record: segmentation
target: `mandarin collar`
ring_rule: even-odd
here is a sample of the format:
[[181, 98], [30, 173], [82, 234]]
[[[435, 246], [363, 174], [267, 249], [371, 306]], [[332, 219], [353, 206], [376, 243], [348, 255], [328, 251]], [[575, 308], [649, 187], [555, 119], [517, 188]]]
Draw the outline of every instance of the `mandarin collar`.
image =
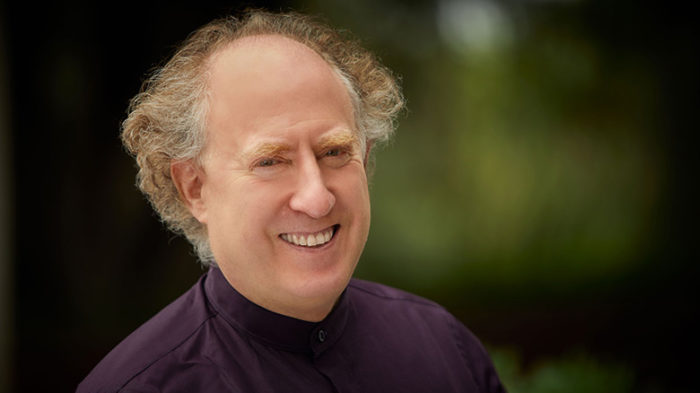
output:
[[335, 307], [325, 319], [319, 322], [310, 322], [279, 314], [264, 308], [252, 302], [239, 293], [226, 279], [219, 268], [211, 267], [205, 279], [204, 287], [208, 298], [219, 315], [242, 334], [249, 336], [267, 345], [288, 351], [309, 353], [317, 357], [336, 343], [343, 333], [348, 317], [351, 303], [346, 289], [341, 295]]

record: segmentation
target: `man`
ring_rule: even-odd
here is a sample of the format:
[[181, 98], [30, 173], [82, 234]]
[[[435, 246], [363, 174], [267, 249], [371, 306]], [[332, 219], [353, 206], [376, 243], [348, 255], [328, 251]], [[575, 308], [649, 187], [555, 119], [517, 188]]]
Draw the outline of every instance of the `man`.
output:
[[366, 170], [372, 146], [392, 134], [394, 117], [404, 104], [395, 80], [369, 53], [307, 17], [253, 12], [241, 20], [217, 20], [195, 32], [167, 64], [147, 81], [142, 92], [133, 99], [122, 135], [126, 147], [135, 155], [140, 168], [139, 184], [165, 222], [177, 233], [183, 233], [194, 245], [202, 262], [211, 268], [194, 287], [134, 332], [105, 357], [79, 386], [78, 392], [499, 392], [504, 391], [485, 351], [467, 329], [446, 311], [434, 303], [391, 288], [351, 278], [367, 238], [371, 218]]

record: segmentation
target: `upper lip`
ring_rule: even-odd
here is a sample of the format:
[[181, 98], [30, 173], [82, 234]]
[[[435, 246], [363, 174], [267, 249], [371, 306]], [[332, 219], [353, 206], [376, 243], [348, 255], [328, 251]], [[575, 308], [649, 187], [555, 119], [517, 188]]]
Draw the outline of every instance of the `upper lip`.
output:
[[290, 235], [307, 236], [311, 234], [316, 234], [325, 232], [329, 230], [337, 230], [338, 225], [336, 224], [337, 225], [333, 225], [318, 230], [306, 231], [298, 231], [284, 232], [280, 234], [280, 236], [285, 235]]

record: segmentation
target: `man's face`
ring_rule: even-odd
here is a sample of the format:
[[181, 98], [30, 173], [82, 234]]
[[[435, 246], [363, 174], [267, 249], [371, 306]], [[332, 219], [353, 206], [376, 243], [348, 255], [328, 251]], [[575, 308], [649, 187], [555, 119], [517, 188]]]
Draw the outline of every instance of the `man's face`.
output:
[[276, 312], [308, 320], [323, 318], [347, 284], [354, 270], [367, 238], [370, 220], [370, 206], [364, 160], [357, 134], [349, 94], [338, 77], [320, 56], [300, 43], [277, 36], [258, 36], [241, 39], [212, 56], [211, 65], [207, 144], [202, 159], [200, 201], [193, 203], [192, 212], [206, 225], [214, 256], [225, 277], [239, 292], [257, 304]]

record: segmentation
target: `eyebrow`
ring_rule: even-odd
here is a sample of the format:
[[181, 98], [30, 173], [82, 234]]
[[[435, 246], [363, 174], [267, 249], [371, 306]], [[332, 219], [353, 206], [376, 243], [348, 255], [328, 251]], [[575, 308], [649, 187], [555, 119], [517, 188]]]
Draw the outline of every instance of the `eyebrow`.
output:
[[[293, 149], [289, 145], [281, 143], [263, 142], [244, 152], [242, 155], [245, 161], [250, 161], [262, 157], [267, 157], [279, 155], [287, 152]], [[334, 147], [343, 146], [353, 146], [355, 147], [359, 145], [359, 139], [355, 132], [349, 131], [344, 131], [322, 136], [319, 140], [318, 145], [318, 149], [321, 151]]]
[[347, 131], [335, 133], [328, 135], [322, 136], [319, 141], [318, 145], [320, 150], [324, 150], [332, 147], [345, 146], [350, 146], [357, 147], [359, 144], [359, 139], [355, 132]]
[[273, 143], [266, 142], [268, 143], [262, 143], [258, 145], [243, 153], [243, 156], [246, 161], [249, 161], [258, 158], [278, 155], [287, 152], [291, 150], [290, 146], [285, 144]]

